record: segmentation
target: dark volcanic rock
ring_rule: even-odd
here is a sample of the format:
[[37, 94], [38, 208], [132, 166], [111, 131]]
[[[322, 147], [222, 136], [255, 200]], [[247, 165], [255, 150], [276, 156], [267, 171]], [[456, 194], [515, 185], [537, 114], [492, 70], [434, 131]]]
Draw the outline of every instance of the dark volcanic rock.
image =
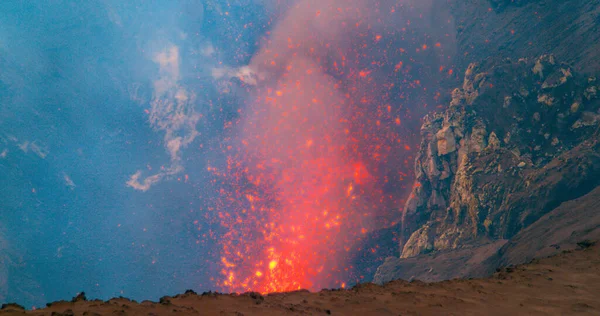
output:
[[532, 259], [552, 256], [561, 252], [580, 248], [587, 243], [600, 240], [600, 186], [583, 197], [564, 203], [529, 226], [516, 235], [505, 245], [501, 248], [498, 254], [485, 263], [487, 267], [500, 266], [507, 266], [530, 262]]
[[488, 270], [480, 268], [508, 241], [504, 240], [500, 240], [491, 243], [474, 247], [465, 247], [460, 249], [440, 251], [409, 258], [396, 258], [390, 257], [379, 267], [373, 279], [373, 283], [382, 284], [398, 279], [409, 280], [420, 280], [426, 282], [434, 282], [457, 278], [467, 278], [477, 276], [482, 276]]
[[542, 1], [540, 0], [489, 0], [491, 6], [498, 11], [501, 11], [506, 8], [512, 6], [522, 6], [526, 4]]
[[600, 60], [597, 56], [600, 46], [600, 0], [493, 0], [487, 1], [475, 0], [450, 1], [457, 28], [458, 67], [463, 70], [471, 61], [479, 61], [491, 56], [507, 57], [511, 58], [534, 57], [551, 52], [560, 60], [572, 64], [575, 70], [584, 73], [594, 73], [600, 69]]
[[87, 301], [87, 299], [85, 293], [86, 292], [81, 292], [75, 297], [73, 297], [72, 301], [73, 303], [83, 301]]
[[[422, 141], [415, 165], [416, 183], [405, 206], [400, 241], [401, 259], [388, 259], [378, 270], [374, 281], [383, 282], [396, 278], [417, 278], [430, 281], [459, 277], [482, 276], [500, 266], [522, 263], [531, 258], [550, 253], [544, 240], [551, 241], [560, 248], [561, 242], [573, 248], [582, 240], [600, 236], [600, 220], [588, 213], [588, 209], [579, 209], [576, 215], [572, 214], [561, 230], [559, 221], [550, 219], [565, 218], [565, 209], [559, 207], [562, 203], [584, 196], [600, 185], [600, 101], [597, 94], [599, 83], [594, 77], [580, 76], [567, 65], [559, 63], [552, 54], [533, 59], [508, 60], [488, 59], [479, 65], [471, 64], [465, 74], [463, 86], [453, 91], [451, 105], [446, 111], [426, 117], [421, 131]], [[585, 203], [595, 211], [598, 207], [592, 204], [594, 195]], [[560, 231], [555, 237], [544, 236], [543, 232]], [[564, 234], [580, 234], [567, 238]], [[500, 249], [506, 239], [510, 241]]]
[[25, 311], [25, 308], [22, 306], [16, 303], [8, 303], [6, 304], [2, 304], [0, 310], [5, 311], [16, 311], [14, 312], [21, 311]]
[[360, 242], [355, 245], [351, 251], [352, 255], [351, 260], [353, 266], [351, 272], [351, 276], [346, 286], [351, 286], [358, 283], [372, 282], [375, 273], [380, 265], [389, 257], [396, 257], [399, 255], [398, 248], [398, 240], [397, 236], [401, 227], [399, 223], [390, 227], [367, 233]]
[[[600, 226], [593, 212], [598, 208], [592, 202], [595, 196], [591, 191], [600, 184], [600, 148], [598, 142], [600, 126], [599, 96], [600, 84], [594, 75], [600, 71], [600, 59], [596, 58], [600, 47], [600, 1], [502, 0], [476, 1], [454, 1], [450, 4], [457, 25], [458, 69], [467, 69], [463, 86], [453, 92], [450, 107], [446, 112], [426, 117], [421, 133], [423, 139], [415, 168], [416, 180], [413, 191], [404, 209], [403, 227], [399, 236], [401, 259], [388, 259], [378, 270], [374, 280], [380, 282], [396, 278], [417, 278], [430, 281], [458, 277], [481, 276], [493, 272], [496, 267], [517, 264], [566, 249], [574, 249], [582, 238], [592, 240], [599, 237]], [[576, 201], [585, 207], [561, 203], [584, 196]], [[510, 239], [497, 253], [489, 250]], [[484, 60], [478, 64], [468, 64], [475, 60]]]
[[406, 258], [433, 251], [483, 244], [500, 239], [508, 239], [563, 202], [584, 195], [600, 183], [600, 148], [594, 135], [600, 125], [600, 101], [588, 92], [597, 90], [598, 82], [592, 77], [582, 77], [574, 73], [569, 66], [558, 63], [551, 54], [536, 59], [504, 60], [488, 60], [480, 66], [472, 64], [466, 72], [462, 88], [455, 90], [449, 110], [426, 117], [421, 132], [423, 139], [415, 167], [416, 183], [405, 207], [401, 240], [401, 257]]
[[382, 284], [397, 279], [417, 279], [429, 282], [439, 281], [456, 278], [472, 278], [489, 276], [500, 267], [513, 266], [530, 262], [532, 259], [548, 257], [567, 251], [582, 248], [600, 239], [600, 186], [582, 197], [562, 204], [516, 235], [510, 241], [502, 240], [476, 247], [467, 247], [459, 249], [441, 251], [409, 258], [388, 258], [384, 264], [380, 266], [374, 278], [373, 283]]

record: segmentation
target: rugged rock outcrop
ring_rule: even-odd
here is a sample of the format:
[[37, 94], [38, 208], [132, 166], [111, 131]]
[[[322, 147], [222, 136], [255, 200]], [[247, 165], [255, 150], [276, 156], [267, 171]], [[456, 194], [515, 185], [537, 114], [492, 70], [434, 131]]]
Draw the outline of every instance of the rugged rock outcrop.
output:
[[505, 60], [487, 60], [480, 65], [472, 64], [467, 69], [462, 87], [453, 91], [450, 107], [444, 112], [425, 117], [421, 132], [423, 138], [415, 168], [416, 183], [404, 209], [404, 223], [401, 234], [401, 257], [406, 258], [429, 252], [482, 244], [501, 239], [508, 239], [563, 202], [584, 195], [600, 183], [600, 148], [596, 139], [600, 120], [598, 92], [600, 84], [594, 77], [579, 76], [567, 65], [557, 62], [553, 55], [546, 55], [535, 59]]
[[[599, 97], [600, 83], [596, 78], [600, 65], [597, 53], [600, 48], [600, 1], [502, 0], [475, 1], [467, 0], [449, 2], [457, 29], [456, 69], [467, 69], [462, 87], [453, 91], [449, 110], [426, 117], [421, 132], [423, 139], [415, 168], [416, 181], [411, 195], [404, 208], [404, 224], [398, 237], [400, 241], [400, 258], [388, 258], [375, 275], [374, 282], [380, 282], [397, 278], [415, 278], [431, 281], [459, 277], [482, 276], [499, 266], [515, 264], [577, 245], [575, 240], [600, 234], [600, 222], [592, 215], [597, 209], [592, 192], [599, 184], [599, 133], [600, 126]], [[585, 207], [576, 207], [577, 214], [568, 213], [563, 203], [577, 198]], [[552, 239], [556, 247], [550, 247], [543, 242], [531, 242], [531, 238]], [[566, 216], [573, 219], [563, 226], [558, 220]], [[556, 236], [547, 236], [548, 232], [556, 232]], [[484, 61], [478, 64], [469, 64], [473, 61]]]
[[[598, 211], [596, 188], [600, 185], [600, 100], [598, 94], [600, 83], [595, 77], [578, 75], [569, 65], [559, 63], [553, 55], [545, 55], [538, 58], [514, 60], [487, 60], [479, 64], [471, 64], [466, 72], [463, 85], [453, 91], [451, 104], [446, 111], [427, 116], [421, 129], [422, 141], [415, 165], [416, 182], [404, 209], [402, 229], [400, 233], [400, 258], [388, 258], [375, 274], [374, 281], [379, 283], [398, 278], [416, 278], [428, 281], [437, 281], [451, 278], [485, 276], [500, 266], [522, 263], [541, 254], [551, 254], [562, 245], [573, 247], [581, 238], [600, 235], [600, 219], [592, 214]], [[565, 206], [560, 204], [583, 196], [582, 207]], [[557, 247], [548, 252], [546, 240], [553, 240]], [[565, 215], [570, 209], [578, 209], [577, 214]], [[551, 238], [543, 235], [553, 231], [558, 233]], [[568, 216], [575, 220], [561, 223]], [[540, 242], [532, 243], [532, 239], [541, 238]]]

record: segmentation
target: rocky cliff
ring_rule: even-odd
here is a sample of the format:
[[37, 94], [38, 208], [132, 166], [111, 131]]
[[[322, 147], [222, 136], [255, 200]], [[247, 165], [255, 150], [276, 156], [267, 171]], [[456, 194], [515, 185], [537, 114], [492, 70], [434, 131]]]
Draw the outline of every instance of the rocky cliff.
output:
[[[517, 264], [546, 252], [542, 246], [530, 250], [528, 238], [557, 239], [555, 244], [576, 244], [571, 235], [600, 235], [600, 219], [590, 215], [597, 211], [598, 194], [587, 196], [585, 206], [569, 216], [580, 220], [568, 225], [557, 222], [556, 218], [565, 218], [565, 211], [559, 207], [562, 203], [587, 195], [600, 185], [600, 82], [594, 77], [577, 73], [569, 65], [561, 63], [551, 54], [536, 58], [513, 60], [488, 59], [479, 64], [471, 64], [466, 71], [463, 84], [452, 92], [452, 99], [447, 110], [427, 116], [421, 129], [422, 142], [415, 163], [415, 184], [403, 211], [403, 222], [400, 234], [400, 258], [386, 260], [376, 273], [374, 281], [380, 283], [397, 278], [417, 278], [434, 281], [458, 277], [482, 276], [503, 265]], [[554, 225], [567, 227], [569, 231], [549, 237], [544, 235]], [[553, 221], [537, 221], [548, 213], [552, 213]]]
[[409, 258], [429, 253], [443, 253], [459, 249], [464, 251], [490, 245], [503, 246], [498, 241], [508, 240], [562, 203], [585, 195], [600, 184], [600, 148], [599, 139], [600, 115], [599, 82], [595, 77], [579, 75], [569, 65], [561, 63], [552, 55], [545, 55], [537, 58], [513, 60], [489, 59], [479, 64], [471, 64], [466, 71], [463, 85], [452, 92], [452, 100], [447, 110], [427, 116], [421, 129], [422, 141], [415, 165], [416, 182], [404, 209], [400, 248], [401, 258]]

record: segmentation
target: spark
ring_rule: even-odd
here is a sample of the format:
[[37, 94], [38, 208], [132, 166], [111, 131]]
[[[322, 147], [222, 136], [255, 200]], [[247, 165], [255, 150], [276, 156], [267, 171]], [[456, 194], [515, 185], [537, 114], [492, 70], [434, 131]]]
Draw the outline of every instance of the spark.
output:
[[273, 260], [269, 262], [269, 268], [270, 270], [274, 270], [277, 266], [278, 262], [274, 260]]

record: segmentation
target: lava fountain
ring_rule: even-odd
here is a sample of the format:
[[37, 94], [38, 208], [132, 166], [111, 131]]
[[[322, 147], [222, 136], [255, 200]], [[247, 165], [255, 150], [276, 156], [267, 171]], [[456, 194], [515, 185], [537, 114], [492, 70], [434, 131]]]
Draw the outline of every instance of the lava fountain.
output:
[[[230, 141], [226, 168], [209, 168], [228, 185], [220, 191], [219, 219], [225, 230], [222, 240], [221, 265], [222, 280], [219, 284], [227, 291], [245, 291], [274, 292], [344, 286], [350, 269], [349, 251], [368, 232], [392, 223], [399, 214], [398, 194], [387, 194], [384, 188], [390, 177], [386, 165], [404, 165], [403, 155], [393, 156], [399, 150], [409, 151], [410, 147], [399, 137], [403, 118], [396, 107], [389, 104], [389, 92], [403, 71], [401, 62], [391, 61], [382, 37], [391, 34], [385, 21], [393, 20], [395, 11], [408, 10], [403, 1], [389, 1], [385, 4], [354, 0], [325, 1], [308, 0], [295, 2], [279, 22], [249, 66], [233, 73], [244, 83], [252, 86], [251, 99], [241, 113], [241, 119], [235, 125], [236, 134]], [[393, 22], [391, 28], [395, 32], [399, 22]]]

